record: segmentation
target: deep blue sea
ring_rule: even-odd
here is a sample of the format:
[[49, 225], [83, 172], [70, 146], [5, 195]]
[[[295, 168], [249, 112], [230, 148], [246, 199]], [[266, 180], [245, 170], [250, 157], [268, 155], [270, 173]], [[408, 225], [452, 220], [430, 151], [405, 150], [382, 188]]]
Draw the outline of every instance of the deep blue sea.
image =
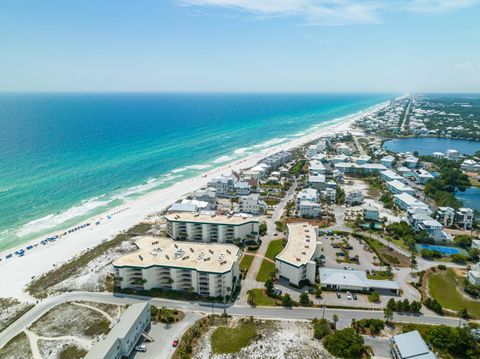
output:
[[360, 111], [389, 99], [389, 95], [367, 94], [169, 94], [0, 94], [0, 249], [70, 226], [147, 192], [164, 187], [252, 153], [297, 137], [314, 126]]

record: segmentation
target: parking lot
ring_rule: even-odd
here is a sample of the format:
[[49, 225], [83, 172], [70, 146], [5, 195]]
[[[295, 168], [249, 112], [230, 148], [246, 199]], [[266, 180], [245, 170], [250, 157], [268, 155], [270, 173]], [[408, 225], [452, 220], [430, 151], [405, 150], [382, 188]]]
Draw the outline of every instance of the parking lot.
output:
[[196, 321], [202, 317], [201, 313], [189, 312], [185, 312], [185, 317], [179, 322], [168, 325], [161, 323], [156, 323], [152, 322], [148, 335], [154, 339], [153, 343], [145, 341], [137, 344], [142, 344], [146, 346], [147, 350], [146, 352], [139, 352], [133, 351], [131, 357], [131, 358], [160, 359], [170, 359], [176, 349], [172, 346], [174, 339], [180, 339], [185, 331]]
[[[320, 235], [321, 237], [323, 251], [322, 252], [325, 258], [324, 267], [348, 269], [363, 270], [379, 269], [373, 265], [375, 254], [366, 244], [351, 236], [347, 235]], [[337, 262], [337, 260], [343, 260], [346, 256], [337, 256], [337, 253], [345, 254], [342, 250], [342, 246], [348, 249], [348, 257], [352, 258], [358, 258], [357, 262], [352, 260], [350, 263], [341, 262]]]

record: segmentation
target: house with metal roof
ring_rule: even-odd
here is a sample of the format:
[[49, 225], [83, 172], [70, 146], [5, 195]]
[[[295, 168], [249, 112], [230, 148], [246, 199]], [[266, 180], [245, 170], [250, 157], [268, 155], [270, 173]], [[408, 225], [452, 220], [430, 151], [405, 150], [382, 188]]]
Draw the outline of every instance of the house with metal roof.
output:
[[390, 339], [390, 348], [391, 354], [393, 359], [437, 359], [436, 355], [431, 351], [421, 336], [419, 332], [415, 330], [410, 332], [401, 334], [394, 336]]

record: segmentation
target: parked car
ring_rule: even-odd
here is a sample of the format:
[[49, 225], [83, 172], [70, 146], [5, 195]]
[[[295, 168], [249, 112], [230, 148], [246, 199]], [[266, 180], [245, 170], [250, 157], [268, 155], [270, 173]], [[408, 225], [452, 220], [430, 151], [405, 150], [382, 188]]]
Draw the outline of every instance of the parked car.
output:
[[177, 347], [179, 342], [179, 340], [177, 339], [175, 339], [172, 344], [173, 347]]
[[348, 300], [352, 300], [353, 298], [351, 293], [349, 292], [346, 293], [346, 297]]
[[341, 298], [341, 295], [338, 291], [336, 294], [337, 298]]
[[145, 352], [147, 351], [147, 347], [144, 345], [139, 345], [135, 347], [135, 351], [140, 352]]
[[311, 288], [308, 288], [308, 293], [310, 294], [314, 294], [315, 291], [313, 287], [309, 287]]
[[352, 293], [353, 299], [356, 300], [358, 299], [356, 293]]
[[276, 296], [281, 296], [283, 292], [281, 292], [283, 291], [277, 288], [274, 288], [273, 290], [273, 294]]

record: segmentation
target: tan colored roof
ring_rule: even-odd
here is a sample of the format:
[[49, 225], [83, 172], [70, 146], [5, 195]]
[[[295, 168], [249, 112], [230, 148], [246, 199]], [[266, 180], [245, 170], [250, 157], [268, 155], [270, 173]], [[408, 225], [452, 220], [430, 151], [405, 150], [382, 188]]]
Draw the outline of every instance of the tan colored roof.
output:
[[183, 222], [200, 223], [222, 224], [231, 225], [238, 225], [245, 224], [251, 222], [257, 222], [259, 221], [258, 217], [246, 216], [236, 216], [214, 215], [202, 214], [186, 212], [181, 213], [174, 213], [166, 215], [165, 218], [169, 221]]
[[315, 252], [317, 240], [316, 234], [313, 226], [307, 223], [291, 223], [287, 224], [288, 234], [288, 239], [287, 244], [281, 253], [277, 255], [276, 259], [289, 263], [295, 266], [300, 266], [305, 264], [311, 260]]
[[178, 267], [197, 270], [203, 272], [220, 273], [224, 273], [230, 270], [239, 257], [239, 251], [238, 247], [232, 244], [198, 243], [178, 241], [174, 241], [168, 238], [159, 238], [147, 236], [135, 241], [140, 250], [120, 257], [113, 262], [113, 265], [117, 267], [130, 267], [147, 268], [153, 266], [161, 266]]

